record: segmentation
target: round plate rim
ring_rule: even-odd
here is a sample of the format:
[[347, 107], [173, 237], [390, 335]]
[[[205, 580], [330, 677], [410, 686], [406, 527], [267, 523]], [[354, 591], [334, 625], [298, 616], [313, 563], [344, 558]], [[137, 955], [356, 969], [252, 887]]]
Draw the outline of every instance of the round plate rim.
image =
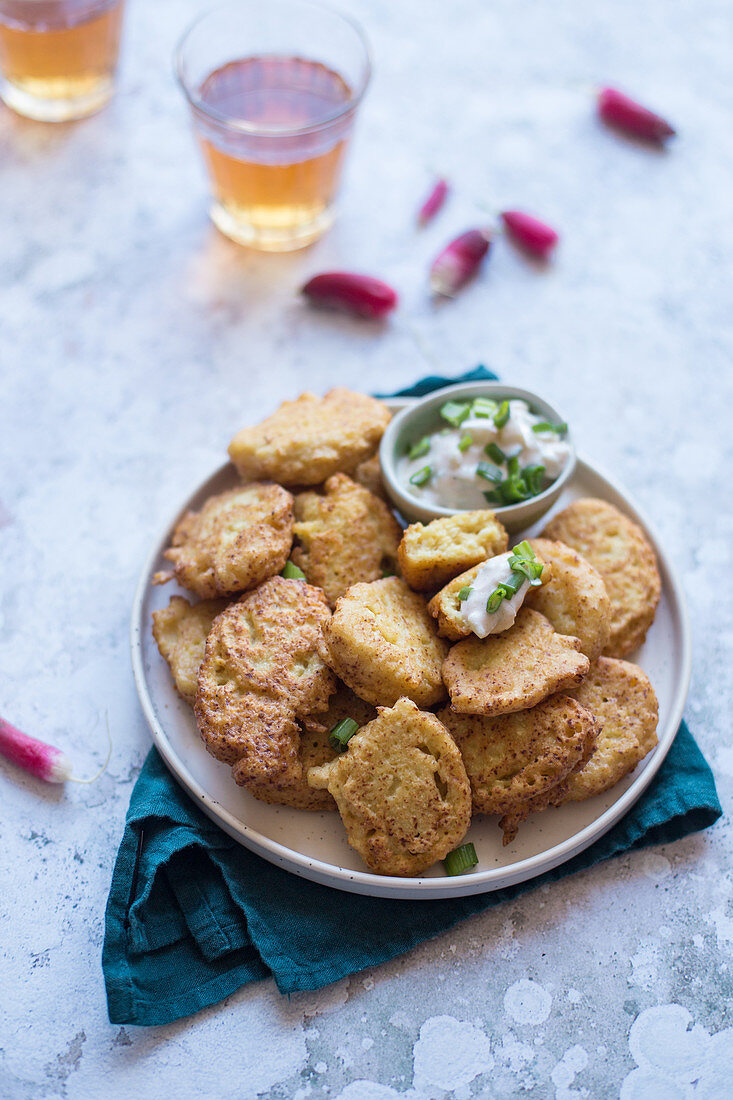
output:
[[[169, 533], [187, 505], [180, 506], [156, 539], [140, 573], [132, 607], [130, 644], [134, 679], [140, 702], [154, 742], [170, 772], [204, 813], [236, 841], [262, 857], [299, 876], [337, 889], [374, 896], [420, 900], [466, 896], [492, 891], [537, 877], [574, 857], [607, 832], [627, 812], [651, 783], [673, 742], [682, 718], [691, 676], [692, 658], [689, 622], [683, 588], [655, 530], [633, 499], [605, 472], [578, 456], [574, 478], [585, 473], [600, 479], [623, 500], [634, 519], [641, 524], [654, 546], [674, 612], [679, 620], [681, 646], [678, 656], [680, 671], [667, 722], [651, 758], [622, 795], [598, 817], [576, 833], [543, 852], [505, 866], [453, 877], [407, 878], [377, 875], [331, 864], [304, 855], [273, 840], [238, 820], [204, 789], [178, 757], [156, 715], [148, 687], [142, 651], [143, 606], [155, 563], [169, 540]], [[187, 503], [231, 465], [225, 462], [198, 484], [186, 499]]]

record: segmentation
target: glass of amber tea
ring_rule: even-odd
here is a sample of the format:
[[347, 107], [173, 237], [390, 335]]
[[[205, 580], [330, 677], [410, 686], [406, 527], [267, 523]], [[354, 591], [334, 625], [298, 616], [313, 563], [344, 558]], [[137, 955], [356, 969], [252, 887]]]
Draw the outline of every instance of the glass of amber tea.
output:
[[13, 110], [33, 119], [56, 122], [84, 117], [100, 109], [112, 96], [119, 50], [122, 20], [123, 0], [0, 0], [0, 96]]
[[371, 68], [368, 46], [358, 26], [340, 14], [309, 0], [228, 0], [197, 20], [185, 36], [175, 57], [178, 77], [190, 104], [196, 136], [201, 147], [213, 190], [211, 218], [223, 233], [239, 243], [265, 251], [291, 251], [315, 241], [333, 222], [335, 197], [356, 112], [368, 84]]

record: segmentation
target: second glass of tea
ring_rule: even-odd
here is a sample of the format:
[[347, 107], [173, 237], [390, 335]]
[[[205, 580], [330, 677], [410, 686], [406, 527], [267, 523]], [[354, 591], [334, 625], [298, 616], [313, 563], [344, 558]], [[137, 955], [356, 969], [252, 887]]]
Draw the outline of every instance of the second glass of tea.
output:
[[84, 117], [95, 112], [105, 105], [113, 93], [119, 51], [124, 0], [0, 0], [0, 97], [17, 112], [33, 119], [51, 122], [61, 122]]
[[313, 242], [331, 225], [344, 156], [358, 107], [371, 76], [369, 49], [360, 28], [348, 18], [309, 0], [228, 0], [199, 19], [186, 34], [175, 56], [177, 73], [191, 108], [195, 131], [203, 153], [213, 192], [211, 219], [224, 234], [239, 243], [265, 251], [291, 251]]

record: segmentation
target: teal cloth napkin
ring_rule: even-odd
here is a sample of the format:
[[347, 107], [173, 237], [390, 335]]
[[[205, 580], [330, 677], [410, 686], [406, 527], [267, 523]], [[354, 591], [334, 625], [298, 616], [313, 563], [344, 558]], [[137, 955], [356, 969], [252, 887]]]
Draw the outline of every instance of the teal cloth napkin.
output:
[[[203, 815], [170, 775], [155, 749], [151, 749], [133, 791], [108, 899], [102, 961], [111, 1023], [165, 1024], [218, 1002], [248, 982], [272, 976], [282, 993], [317, 989], [367, 967], [389, 960], [468, 917], [622, 852], [674, 840], [712, 825], [722, 813], [712, 773], [684, 722], [650, 788], [619, 823], [593, 845], [563, 865], [539, 877], [496, 892], [458, 899], [413, 902], [374, 898], [338, 891], [294, 876], [242, 848]], [[404, 393], [418, 396], [454, 381], [495, 377], [481, 367], [460, 379], [429, 378]]]

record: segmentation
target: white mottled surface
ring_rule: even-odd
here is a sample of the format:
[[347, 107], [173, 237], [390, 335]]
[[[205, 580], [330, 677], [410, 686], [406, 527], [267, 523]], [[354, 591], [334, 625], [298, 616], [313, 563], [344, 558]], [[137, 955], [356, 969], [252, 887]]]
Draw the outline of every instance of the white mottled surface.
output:
[[[350, 165], [339, 226], [312, 251], [289, 257], [250, 256], [218, 237], [205, 220], [202, 178], [168, 59], [179, 30], [200, 2], [131, 0], [120, 95], [104, 114], [78, 125], [51, 129], [0, 113], [0, 429], [2, 472], [0, 487], [0, 710], [19, 725], [64, 746], [82, 771], [92, 772], [104, 756], [107, 713], [115, 748], [108, 773], [95, 786], [48, 790], [0, 764], [0, 1094], [4, 1100], [190, 1097], [385, 1100], [472, 1096], [716, 1100], [729, 1094], [733, 1057], [729, 1012], [733, 958], [729, 826], [612, 862], [493, 910], [390, 964], [313, 995], [281, 999], [270, 982], [253, 986], [191, 1020], [147, 1031], [108, 1025], [99, 963], [104, 899], [132, 785], [149, 744], [128, 668], [127, 622], [134, 581], [151, 535], [173, 504], [215, 464], [234, 430], [306, 385], [319, 391], [336, 381], [377, 390], [405, 384], [427, 369], [414, 339], [451, 373], [485, 359], [507, 379], [542, 390], [572, 421], [584, 453], [615, 472], [653, 517], [689, 583], [696, 656], [688, 718], [714, 766], [728, 810], [733, 786], [730, 731], [733, 624], [726, 574], [731, 568], [732, 265], [733, 55], [729, 0], [621, 0], [601, 6], [574, 0], [343, 1], [369, 27], [378, 65]], [[551, 271], [537, 273], [500, 242], [481, 280], [455, 302], [432, 308], [425, 294], [424, 265], [444, 239], [479, 218], [472, 200], [534, 209], [563, 230], [563, 246]], [[381, 273], [403, 291], [403, 311], [384, 331], [305, 311], [294, 292], [308, 274], [337, 265]], [[588, 85], [605, 79], [626, 87], [676, 120], [682, 136], [666, 156], [650, 153], [606, 134], [593, 121]], [[418, 237], [410, 222], [433, 167], [449, 173], [461, 190], [438, 224]]]

